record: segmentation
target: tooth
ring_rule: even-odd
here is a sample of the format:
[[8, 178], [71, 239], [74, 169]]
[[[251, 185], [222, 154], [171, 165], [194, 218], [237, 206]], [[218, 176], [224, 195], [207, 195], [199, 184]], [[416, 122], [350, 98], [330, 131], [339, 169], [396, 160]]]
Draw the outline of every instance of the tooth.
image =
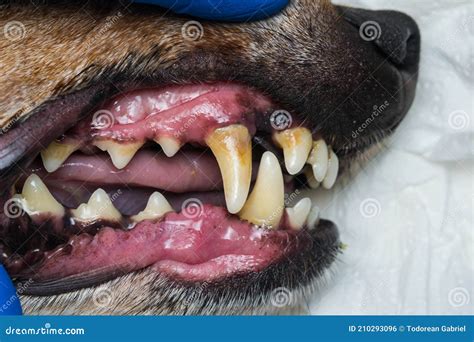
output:
[[174, 138], [165, 136], [155, 139], [155, 140], [161, 147], [163, 151], [167, 157], [172, 157], [178, 152], [181, 147], [181, 145], [179, 141]]
[[37, 214], [45, 212], [48, 212], [56, 215], [63, 216], [65, 211], [63, 207], [52, 195], [46, 186], [39, 177], [35, 174], [31, 174], [26, 180], [23, 186], [22, 193], [26, 206], [25, 210], [30, 214]]
[[121, 219], [121, 215], [119, 211], [113, 206], [112, 202], [107, 194], [104, 190], [99, 188], [92, 194], [88, 202], [82, 204], [76, 209], [71, 210], [74, 217], [82, 221], [94, 221], [100, 219], [110, 220], [114, 221], [118, 221]]
[[315, 228], [319, 222], [320, 210], [318, 206], [313, 206], [310, 211], [307, 220], [307, 226], [310, 230]]
[[306, 177], [307, 181], [308, 184], [311, 189], [315, 189], [319, 187], [320, 183], [315, 179], [312, 167], [308, 166], [304, 168], [304, 173]]
[[332, 188], [336, 180], [338, 174], [339, 164], [338, 158], [331, 148], [329, 148], [329, 154], [328, 167], [326, 175], [322, 183], [322, 184], [325, 189], [329, 189]]
[[290, 227], [296, 230], [302, 229], [306, 222], [311, 209], [312, 201], [308, 198], [304, 198], [298, 202], [293, 208], [286, 208], [286, 212], [288, 220]]
[[148, 202], [144, 210], [139, 213], [131, 218], [134, 222], [139, 222], [145, 220], [153, 220], [158, 219], [168, 212], [174, 211], [170, 204], [163, 195], [159, 192], [154, 192], [149, 198]]
[[313, 143], [313, 147], [308, 158], [307, 163], [312, 166], [315, 179], [319, 182], [322, 182], [327, 172], [328, 164], [328, 148], [324, 140], [320, 139]]
[[268, 226], [274, 228], [278, 228], [284, 209], [284, 184], [282, 172], [277, 157], [272, 153], [267, 151], [262, 156], [255, 185], [250, 195], [243, 208], [239, 213], [239, 217], [252, 223], [258, 225]]
[[131, 160], [139, 149], [143, 146], [144, 142], [121, 143], [110, 140], [101, 140], [93, 142], [93, 144], [103, 151], [107, 151], [111, 158], [113, 165], [118, 169], [123, 169]]
[[298, 128], [288, 129], [274, 134], [274, 140], [279, 147], [283, 149], [286, 169], [291, 175], [295, 175], [301, 171], [305, 164], [312, 147], [312, 134], [307, 128], [299, 127]]
[[44, 167], [49, 173], [56, 171], [64, 162], [70, 155], [78, 149], [78, 144], [72, 143], [65, 143], [53, 141], [45, 150], [41, 151], [41, 155]]
[[206, 138], [206, 142], [212, 151], [217, 160], [222, 175], [227, 208], [230, 213], [236, 213], [240, 211], [244, 205], [248, 195], [250, 187], [252, 170], [252, 153], [251, 138], [248, 129], [242, 125], [233, 125], [223, 128], [219, 128], [214, 131]]

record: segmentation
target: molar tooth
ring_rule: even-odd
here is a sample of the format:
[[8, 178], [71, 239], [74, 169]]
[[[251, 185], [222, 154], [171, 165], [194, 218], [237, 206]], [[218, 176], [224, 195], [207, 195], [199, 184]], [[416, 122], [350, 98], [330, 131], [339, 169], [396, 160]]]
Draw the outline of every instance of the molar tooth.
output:
[[268, 226], [277, 229], [284, 211], [284, 182], [282, 172], [277, 157], [272, 153], [267, 151], [262, 156], [256, 181], [253, 189], [243, 208], [239, 213], [239, 217], [252, 223], [258, 225]]
[[145, 220], [153, 220], [161, 218], [166, 213], [174, 211], [170, 204], [163, 195], [159, 192], [154, 192], [150, 197], [144, 210], [130, 218], [135, 222], [139, 222]]
[[249, 193], [252, 171], [252, 154], [251, 137], [248, 130], [245, 126], [236, 124], [214, 130], [206, 139], [206, 142], [212, 151], [217, 161], [222, 175], [227, 208], [230, 213], [236, 213], [240, 211], [244, 205]]
[[321, 139], [313, 142], [313, 147], [308, 158], [307, 163], [312, 166], [315, 179], [319, 182], [322, 182], [327, 173], [328, 165], [328, 149], [327, 145], [323, 139]]
[[304, 173], [306, 177], [307, 183], [311, 189], [315, 189], [319, 187], [320, 183], [315, 178], [312, 167], [308, 166], [307, 165], [304, 169]]
[[70, 155], [78, 149], [78, 144], [72, 143], [66, 143], [55, 141], [53, 141], [45, 150], [41, 151], [41, 156], [45, 169], [50, 173], [56, 171], [64, 162]]
[[95, 221], [99, 219], [103, 219], [107, 220], [118, 221], [121, 219], [121, 215], [119, 211], [115, 208], [112, 202], [107, 194], [104, 190], [99, 188], [92, 194], [87, 203], [83, 203], [76, 209], [71, 210], [74, 217], [82, 221]]
[[64, 208], [52, 195], [45, 184], [42, 181], [36, 174], [31, 174], [26, 180], [23, 186], [22, 192], [22, 196], [24, 200], [24, 209], [30, 214], [39, 214], [44, 212], [48, 212], [56, 215], [63, 216], [65, 211]]
[[167, 157], [172, 157], [178, 152], [181, 147], [181, 143], [176, 139], [168, 136], [161, 136], [163, 137], [156, 138], [155, 141], [156, 142], [160, 145], [163, 151]]
[[135, 142], [121, 143], [110, 140], [99, 140], [92, 143], [96, 146], [103, 151], [107, 151], [110, 156], [113, 164], [117, 169], [123, 169], [131, 160], [139, 149], [143, 146], [144, 142]]
[[303, 198], [292, 208], [286, 208], [286, 212], [290, 227], [296, 230], [299, 230], [303, 228], [306, 222], [311, 209], [312, 202], [311, 202], [310, 198]]
[[305, 164], [312, 147], [312, 136], [311, 131], [303, 127], [298, 127], [296, 128], [288, 129], [283, 131], [274, 133], [274, 141], [283, 149], [286, 169], [291, 175], [295, 175], [301, 171]]
[[336, 180], [338, 174], [339, 166], [339, 161], [337, 155], [333, 152], [332, 148], [329, 148], [329, 154], [328, 167], [326, 175], [322, 183], [322, 184], [325, 189], [329, 189], [332, 188]]
[[317, 224], [319, 223], [320, 215], [320, 210], [318, 206], [313, 206], [311, 209], [307, 218], [307, 225], [309, 230], [316, 228]]

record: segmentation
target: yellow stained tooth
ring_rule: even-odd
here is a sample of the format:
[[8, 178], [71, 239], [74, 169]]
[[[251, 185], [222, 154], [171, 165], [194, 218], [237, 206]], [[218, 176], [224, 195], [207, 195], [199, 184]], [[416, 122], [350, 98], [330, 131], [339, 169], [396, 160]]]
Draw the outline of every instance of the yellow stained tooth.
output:
[[325, 189], [329, 189], [332, 188], [336, 181], [339, 169], [339, 161], [337, 156], [332, 149], [333, 148], [329, 148], [329, 152], [328, 167], [326, 175], [322, 183], [322, 184]]
[[45, 168], [49, 173], [56, 171], [72, 153], [76, 151], [79, 147], [78, 143], [63, 142], [53, 141], [45, 150], [41, 151], [41, 157]]
[[286, 211], [287, 216], [290, 227], [296, 230], [302, 229], [306, 223], [308, 216], [310, 212], [312, 203], [310, 198], [303, 198], [292, 208], [287, 208]]
[[136, 215], [130, 218], [135, 222], [139, 222], [145, 220], [153, 220], [161, 218], [166, 213], [174, 211], [170, 204], [163, 195], [159, 192], [154, 192], [149, 198], [146, 208], [142, 211]]
[[143, 146], [144, 142], [132, 142], [122, 143], [111, 140], [98, 140], [92, 143], [103, 151], [107, 151], [110, 156], [113, 164], [117, 169], [123, 169], [131, 160], [139, 149]]
[[230, 213], [236, 213], [240, 211], [244, 205], [248, 195], [250, 187], [252, 171], [252, 154], [251, 137], [248, 130], [245, 126], [236, 124], [222, 128], [219, 128], [214, 131], [206, 138], [206, 142], [212, 151], [217, 160], [222, 175], [227, 208]]
[[156, 138], [155, 141], [156, 142], [160, 145], [163, 151], [167, 157], [172, 157], [178, 152], [181, 147], [181, 143], [176, 139], [171, 137], [165, 136], [161, 136], [163, 137]]
[[23, 186], [22, 192], [22, 196], [24, 200], [23, 206], [26, 212], [31, 215], [35, 214], [39, 214], [47, 212], [56, 215], [63, 216], [65, 211], [63, 207], [52, 195], [46, 186], [38, 176], [32, 173], [26, 180]]
[[241, 219], [246, 220], [254, 224], [269, 227], [276, 229], [279, 225], [284, 211], [284, 184], [283, 175], [277, 158], [272, 152], [265, 152], [262, 156], [255, 185], [250, 195], [243, 208], [238, 214]]
[[71, 210], [73, 217], [82, 221], [95, 221], [99, 219], [103, 219], [107, 220], [118, 221], [121, 219], [121, 215], [119, 211], [115, 208], [112, 202], [107, 194], [104, 190], [99, 188], [92, 194], [88, 202], [89, 203], [83, 203], [76, 209]]
[[327, 173], [328, 165], [328, 160], [329, 156], [328, 149], [327, 145], [323, 139], [321, 139], [313, 142], [313, 147], [308, 158], [307, 163], [311, 165], [312, 167], [315, 179], [319, 182], [322, 182]]
[[286, 168], [289, 174], [294, 175], [300, 172], [303, 168], [305, 164], [312, 147], [312, 135], [309, 129], [301, 127], [289, 129], [274, 133], [273, 137], [276, 144], [283, 149]]

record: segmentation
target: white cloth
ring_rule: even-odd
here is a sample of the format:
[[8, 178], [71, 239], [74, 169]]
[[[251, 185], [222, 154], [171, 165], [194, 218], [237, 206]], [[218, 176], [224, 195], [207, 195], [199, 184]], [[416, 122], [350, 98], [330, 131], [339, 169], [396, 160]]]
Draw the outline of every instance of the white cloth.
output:
[[345, 184], [340, 184], [330, 191], [318, 190], [314, 197], [322, 209], [322, 216], [336, 222], [341, 232], [341, 240], [348, 246], [338, 262], [337, 271], [330, 281], [309, 303], [311, 314], [474, 314], [474, 226], [473, 222], [474, 178], [474, 102], [474, 2], [467, 0], [422, 1], [404, 0], [391, 1], [387, 0], [337, 0], [338, 4], [371, 9], [395, 9], [411, 15], [421, 28], [422, 48], [419, 81], [415, 101], [405, 120], [387, 143], [387, 148]]

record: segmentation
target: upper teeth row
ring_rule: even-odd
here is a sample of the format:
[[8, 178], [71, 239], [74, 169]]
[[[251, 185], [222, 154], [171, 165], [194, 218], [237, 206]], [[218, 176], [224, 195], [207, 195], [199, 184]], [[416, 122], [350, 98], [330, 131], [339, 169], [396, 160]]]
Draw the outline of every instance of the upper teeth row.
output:
[[[209, 134], [205, 141], [210, 148], [217, 160], [222, 176], [227, 207], [229, 212], [234, 214], [243, 210], [245, 203], [251, 200], [251, 196], [247, 199], [249, 193], [252, 174], [252, 147], [250, 133], [245, 125], [236, 124], [216, 129]], [[334, 184], [337, 176], [339, 164], [337, 156], [329, 146], [322, 140], [313, 141], [311, 132], [306, 128], [298, 127], [274, 133], [273, 138], [276, 144], [283, 149], [286, 169], [292, 175], [299, 173], [307, 163], [311, 166], [315, 180], [326, 188], [331, 188]], [[108, 153], [115, 167], [120, 169], [126, 166], [143, 144], [142, 142], [119, 143], [112, 140], [99, 140], [93, 144]], [[53, 142], [48, 148], [41, 153], [46, 170], [50, 172], [57, 170], [64, 161], [76, 150], [80, 147], [76, 144]], [[180, 148], [181, 144], [176, 139], [169, 137], [157, 139], [167, 156], [174, 156]], [[282, 186], [279, 179], [275, 179], [273, 183], [278, 183], [278, 191]], [[266, 190], [275, 193], [275, 189], [271, 187]], [[267, 198], [264, 202], [274, 200]]]
[[[238, 215], [243, 219], [257, 225], [274, 228], [278, 228], [284, 213], [286, 214], [289, 226], [294, 229], [300, 229], [306, 225], [310, 228], [314, 228], [317, 224], [319, 219], [319, 207], [313, 206], [309, 198], [302, 199], [293, 208], [284, 208], [284, 201], [283, 177], [276, 156], [269, 151], [263, 155], [255, 187], [245, 205]], [[52, 195], [47, 187], [37, 175], [33, 174], [26, 179], [21, 194], [17, 194], [13, 197], [21, 206], [23, 210], [33, 217], [44, 214], [55, 215], [61, 217], [65, 215], [65, 209]], [[91, 196], [87, 203], [80, 204], [77, 208], [70, 211], [72, 222], [79, 222], [88, 223], [103, 220], [118, 222], [122, 219], [121, 213], [116, 209], [107, 193], [102, 189], [97, 189]], [[160, 192], [154, 192], [149, 198], [145, 209], [130, 218], [131, 222], [140, 222], [144, 220], [156, 220], [162, 218], [166, 213], [174, 211], [170, 204]], [[270, 191], [273, 196], [267, 197]]]

